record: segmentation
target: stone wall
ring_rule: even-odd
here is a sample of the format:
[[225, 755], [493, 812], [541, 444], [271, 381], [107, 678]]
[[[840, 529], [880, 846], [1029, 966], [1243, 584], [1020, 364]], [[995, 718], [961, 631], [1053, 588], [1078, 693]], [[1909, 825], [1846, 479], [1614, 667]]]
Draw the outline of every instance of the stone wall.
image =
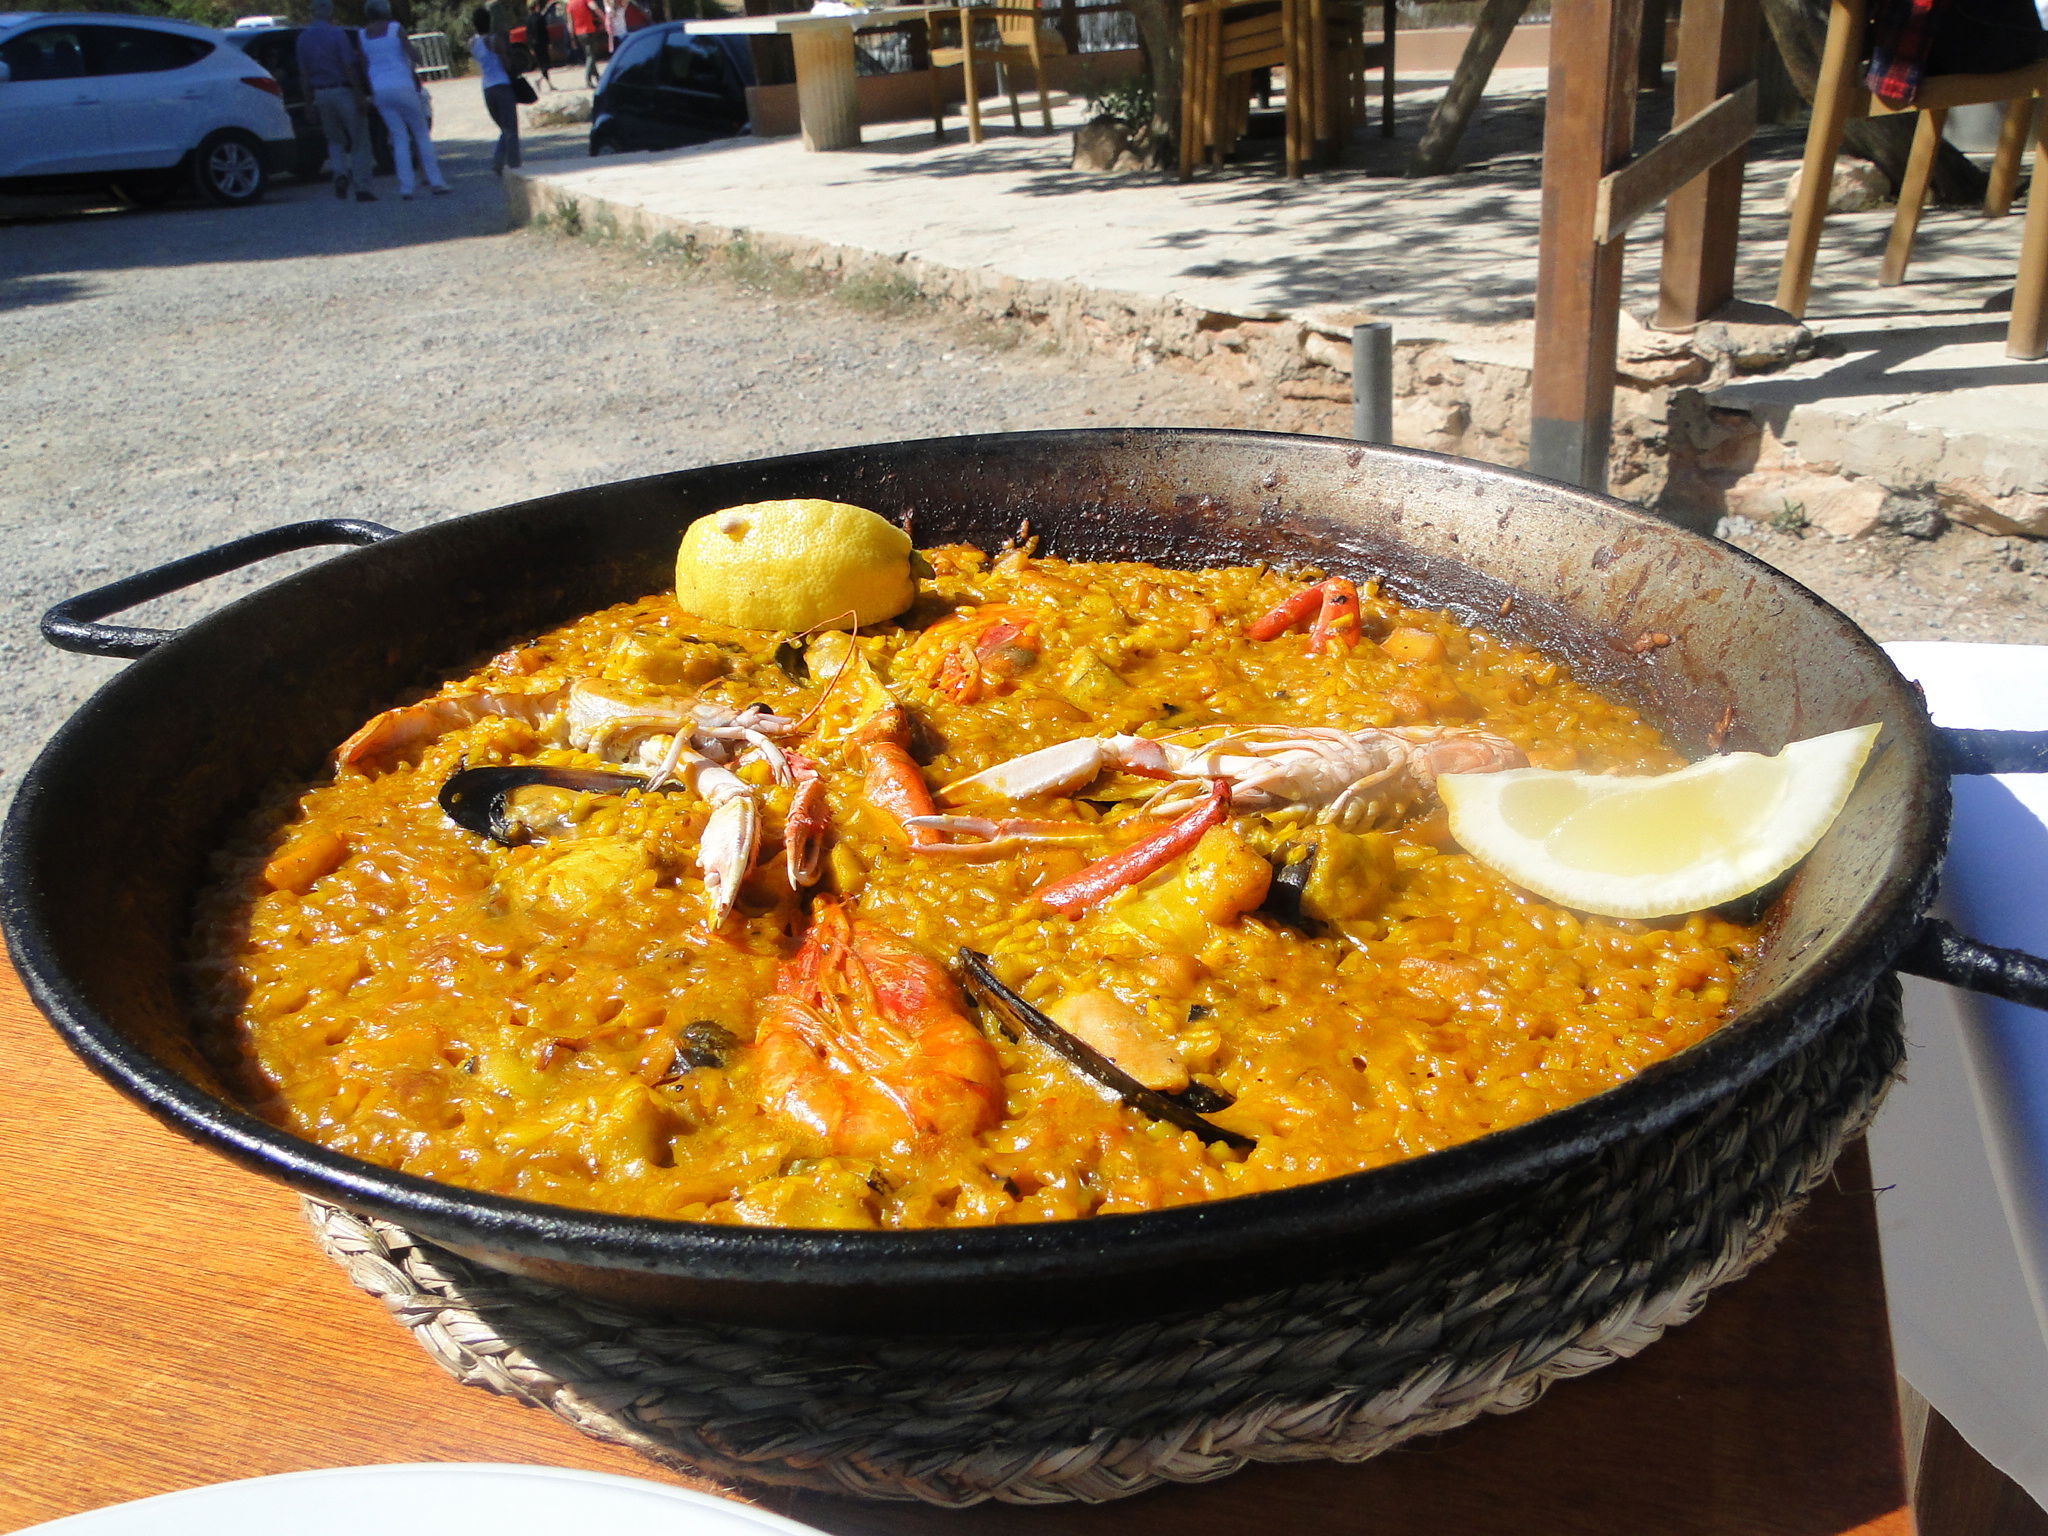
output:
[[[1609, 480], [1613, 494], [1705, 532], [1730, 513], [1766, 523], [1790, 515], [1837, 537], [1857, 538], [1883, 529], [1927, 535], [1952, 520], [1994, 534], [2048, 535], [2048, 465], [1958, 450], [1953, 439], [1831, 433], [1783, 414], [1716, 403], [1717, 390], [1744, 375], [1779, 369], [1811, 353], [1815, 340], [1807, 328], [1764, 306], [1740, 304], [1689, 334], [1657, 332], [1623, 315]], [[571, 185], [510, 174], [505, 178], [514, 223], [571, 215], [581, 228], [708, 253], [734, 242], [836, 280], [884, 278], [971, 318], [1022, 330], [1027, 342], [1106, 353], [1134, 365], [1195, 369], [1270, 400], [1269, 426], [1347, 436], [1350, 426], [1350, 328], [1370, 314], [1332, 311], [1285, 317], [1223, 315], [1171, 300], [1006, 275], [648, 213]], [[1472, 334], [1395, 338], [1394, 427], [1398, 443], [1510, 466], [1526, 463], [1532, 326], [1523, 322]]]

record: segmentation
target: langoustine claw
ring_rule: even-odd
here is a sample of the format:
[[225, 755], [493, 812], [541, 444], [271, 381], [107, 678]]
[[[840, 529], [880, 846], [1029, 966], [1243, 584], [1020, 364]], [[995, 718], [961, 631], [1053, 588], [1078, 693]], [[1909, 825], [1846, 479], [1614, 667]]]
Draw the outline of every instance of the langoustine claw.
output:
[[1034, 892], [1034, 899], [1072, 919], [1092, 905], [1141, 880], [1195, 846], [1209, 829], [1222, 823], [1230, 812], [1230, 790], [1225, 780], [1212, 780], [1206, 801], [1165, 828]]
[[1197, 746], [1133, 736], [1078, 738], [997, 764], [946, 787], [940, 794], [949, 801], [974, 790], [1011, 800], [1074, 793], [1106, 770], [1177, 780], [1146, 806], [1154, 813], [1187, 802], [1192, 781], [1219, 779], [1229, 783], [1232, 809], [1250, 812], [1297, 808], [1353, 831], [1390, 818], [1391, 814], [1432, 790], [1438, 772], [1487, 772], [1526, 765], [1526, 758], [1514, 744], [1484, 731], [1445, 727], [1343, 730], [1319, 727], [1222, 725], [1216, 738]]
[[786, 871], [791, 888], [799, 891], [816, 882], [822, 869], [825, 836], [829, 827], [825, 786], [811, 758], [793, 750], [784, 754], [795, 787], [784, 823], [784, 854]]
[[1246, 635], [1254, 641], [1269, 641], [1308, 617], [1312, 609], [1317, 614], [1310, 638], [1309, 654], [1315, 656], [1337, 648], [1348, 650], [1356, 647], [1362, 636], [1360, 600], [1355, 584], [1343, 578], [1331, 578], [1286, 598], [1272, 610], [1247, 625]]
[[410, 752], [442, 736], [493, 717], [516, 719], [538, 728], [562, 711], [567, 695], [563, 688], [534, 693], [487, 692], [444, 695], [379, 713], [346, 739], [335, 752], [336, 766], [353, 766], [369, 774], [384, 773]]

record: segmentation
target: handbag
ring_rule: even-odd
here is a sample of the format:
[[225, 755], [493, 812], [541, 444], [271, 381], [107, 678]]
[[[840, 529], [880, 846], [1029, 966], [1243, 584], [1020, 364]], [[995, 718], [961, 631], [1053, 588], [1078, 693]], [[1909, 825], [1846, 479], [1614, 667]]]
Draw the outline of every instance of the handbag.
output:
[[515, 102], [521, 105], [532, 105], [538, 101], [538, 94], [528, 79], [522, 75], [514, 75], [511, 81]]

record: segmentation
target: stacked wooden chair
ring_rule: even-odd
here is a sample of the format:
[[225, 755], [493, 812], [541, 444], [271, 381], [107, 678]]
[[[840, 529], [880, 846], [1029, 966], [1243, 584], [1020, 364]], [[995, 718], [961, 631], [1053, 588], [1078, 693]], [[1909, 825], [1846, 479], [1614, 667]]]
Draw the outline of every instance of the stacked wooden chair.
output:
[[1220, 161], [1229, 155], [1246, 127], [1255, 83], [1263, 71], [1276, 68], [1286, 71], [1284, 158], [1286, 176], [1297, 178], [1316, 156], [1333, 152], [1367, 111], [1364, 75], [1374, 68], [1382, 73], [1382, 134], [1393, 134], [1395, 0], [1378, 0], [1382, 34], [1377, 41], [1366, 38], [1367, 16], [1374, 0], [1189, 0], [1182, 6], [1183, 60], [1179, 172], [1187, 180], [1198, 163]]
[[2040, 97], [2048, 94], [2048, 61], [1994, 74], [1927, 75], [1910, 103], [1894, 107], [1875, 97], [1863, 84], [1861, 62], [1867, 0], [1833, 0], [1802, 173], [1777, 294], [1777, 306], [1796, 317], [1805, 314], [1834, 167], [1849, 119], [1915, 112], [1920, 115], [1879, 278], [1881, 286], [1903, 283], [1944, 124], [1951, 108], [2002, 103], [2006, 110], [1984, 210], [1989, 217], [2009, 212], [2027, 140], [2033, 139], [2033, 176], [2006, 349], [2014, 358], [2033, 359], [2048, 353], [2048, 120], [2036, 109]]
[[1365, 77], [1374, 70], [1379, 72], [1381, 137], [1394, 137], [1396, 0], [1378, 0], [1380, 35], [1376, 41], [1367, 35], [1373, 0], [1312, 0], [1310, 61], [1319, 153], [1331, 153], [1347, 139], [1353, 125], [1366, 119], [1371, 111]]
[[1182, 9], [1183, 71], [1179, 157], [1180, 178], [1189, 179], [1197, 162], [1227, 157], [1247, 125], [1253, 89], [1259, 72], [1276, 67], [1287, 71], [1284, 154], [1287, 177], [1299, 177], [1313, 147], [1305, 5], [1298, 0], [1187, 0]]
[[[957, 44], [943, 44], [939, 32], [955, 8], [934, 9], [929, 19], [934, 136], [944, 139], [944, 92], [939, 70], [954, 65], [961, 65], [970, 142], [983, 142], [977, 69], [979, 61], [999, 64], [1018, 131], [1024, 127], [1016, 86], [1016, 69], [1028, 65], [1036, 84], [1043, 127], [1050, 134], [1052, 125], [1044, 68], [1044, 55], [1061, 48], [1056, 33], [1050, 33], [1037, 3], [996, 5], [964, 5], [957, 8]], [[976, 28], [984, 34], [978, 42]]]

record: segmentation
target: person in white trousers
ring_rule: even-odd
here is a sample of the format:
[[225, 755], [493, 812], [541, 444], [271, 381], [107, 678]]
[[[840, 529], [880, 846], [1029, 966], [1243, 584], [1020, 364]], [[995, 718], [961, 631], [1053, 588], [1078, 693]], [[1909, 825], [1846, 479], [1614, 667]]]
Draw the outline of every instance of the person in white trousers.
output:
[[415, 193], [414, 154], [416, 145], [421, 169], [435, 196], [450, 191], [441, 174], [422, 104], [422, 91], [411, 49], [402, 29], [393, 21], [390, 0], [367, 0], [365, 7], [366, 24], [361, 35], [368, 72], [371, 97], [387, 127], [402, 198], [410, 200]]

